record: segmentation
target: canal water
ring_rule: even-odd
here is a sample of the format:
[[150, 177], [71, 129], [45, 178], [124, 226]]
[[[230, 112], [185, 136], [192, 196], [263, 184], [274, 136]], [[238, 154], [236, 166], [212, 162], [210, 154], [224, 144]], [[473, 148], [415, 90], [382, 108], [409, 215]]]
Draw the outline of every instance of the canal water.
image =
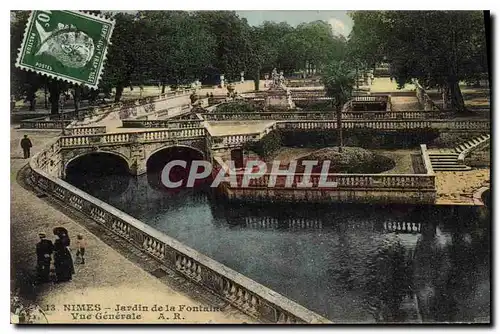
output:
[[68, 174], [68, 182], [212, 258], [333, 321], [342, 323], [379, 322], [488, 321], [490, 309], [489, 216], [487, 211], [469, 208], [443, 209], [432, 207], [349, 205], [279, 204], [273, 203], [259, 204], [227, 203], [204, 186], [176, 191], [168, 191], [158, 186], [155, 177], [144, 175], [135, 178], [125, 174], [108, 176], [88, 174], [76, 174]]

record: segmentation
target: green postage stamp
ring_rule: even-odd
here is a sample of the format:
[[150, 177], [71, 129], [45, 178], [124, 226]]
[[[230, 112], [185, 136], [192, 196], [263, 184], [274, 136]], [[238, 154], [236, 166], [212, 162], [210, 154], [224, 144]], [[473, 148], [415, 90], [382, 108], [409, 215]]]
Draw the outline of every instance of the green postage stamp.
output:
[[74, 11], [62, 11], [36, 10], [31, 12], [25, 31], [23, 40], [16, 63], [17, 67], [26, 70], [31, 70], [44, 75], [72, 83], [84, 85], [95, 89], [100, 81], [108, 47], [114, 26], [114, 21], [100, 16]]

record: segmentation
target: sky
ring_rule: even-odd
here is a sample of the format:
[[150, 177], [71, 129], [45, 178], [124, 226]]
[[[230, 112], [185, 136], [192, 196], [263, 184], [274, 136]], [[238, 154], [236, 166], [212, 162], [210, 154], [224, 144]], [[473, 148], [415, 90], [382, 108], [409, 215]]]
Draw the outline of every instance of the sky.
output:
[[332, 27], [333, 32], [347, 36], [350, 32], [352, 28], [352, 21], [348, 16], [346, 11], [318, 11], [312, 10], [308, 11], [300, 10], [294, 10], [266, 11], [260, 10], [258, 11], [235, 11], [239, 16], [247, 19], [248, 23], [251, 25], [259, 25], [265, 21], [286, 22], [292, 26], [296, 26], [301, 23], [322, 20], [328, 22]]

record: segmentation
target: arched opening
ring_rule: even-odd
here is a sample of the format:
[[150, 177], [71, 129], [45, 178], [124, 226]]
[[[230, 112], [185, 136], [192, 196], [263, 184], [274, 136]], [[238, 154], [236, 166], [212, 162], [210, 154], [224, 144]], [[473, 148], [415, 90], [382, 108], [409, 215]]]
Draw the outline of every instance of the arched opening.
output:
[[116, 196], [121, 194], [127, 190], [131, 178], [127, 161], [123, 158], [117, 155], [105, 152], [93, 152], [78, 157], [70, 161], [66, 167], [65, 178], [66, 181], [82, 190], [92, 194], [97, 197], [104, 200], [112, 196]]
[[[177, 191], [186, 187], [189, 175], [193, 161], [205, 160], [202, 152], [192, 148], [183, 146], [175, 146], [163, 149], [155, 153], [148, 159], [146, 163], [148, 183], [155, 189], [171, 191]], [[167, 184], [164, 179], [162, 181], [162, 173], [166, 166], [175, 160], [185, 163], [185, 167], [180, 165], [173, 165], [168, 172], [169, 181], [172, 183], [179, 183], [182, 185], [173, 187]], [[197, 179], [193, 186], [196, 187], [206, 182], [207, 178], [202, 179]], [[198, 174], [199, 173], [203, 172], [203, 167], [197, 169]]]

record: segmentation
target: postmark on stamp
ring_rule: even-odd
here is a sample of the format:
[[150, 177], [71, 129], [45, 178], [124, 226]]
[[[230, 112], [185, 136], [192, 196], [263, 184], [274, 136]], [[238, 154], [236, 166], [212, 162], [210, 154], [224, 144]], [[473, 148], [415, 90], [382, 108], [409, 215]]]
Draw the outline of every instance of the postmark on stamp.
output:
[[29, 70], [58, 79], [87, 86], [95, 89], [100, 81], [115, 21], [100, 16], [74, 11], [62, 11], [36, 10], [31, 12], [25, 31], [23, 41], [19, 50], [16, 67], [26, 70]]

